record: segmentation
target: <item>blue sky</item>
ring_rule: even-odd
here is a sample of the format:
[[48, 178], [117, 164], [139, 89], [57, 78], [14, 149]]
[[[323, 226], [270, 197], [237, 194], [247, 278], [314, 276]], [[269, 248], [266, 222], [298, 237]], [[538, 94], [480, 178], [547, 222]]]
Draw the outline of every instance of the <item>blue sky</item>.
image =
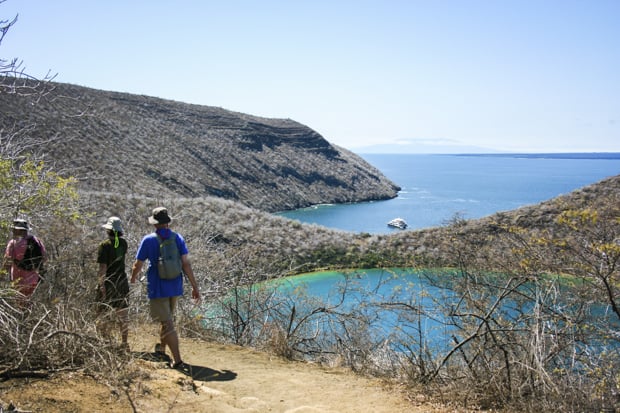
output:
[[18, 20], [0, 45], [0, 58], [22, 60], [27, 72], [40, 77], [51, 71], [58, 81], [107, 90], [135, 93], [204, 105], [216, 106], [264, 117], [291, 118], [316, 130], [332, 143], [354, 150], [371, 145], [391, 145], [391, 149], [418, 152], [477, 151], [481, 148], [503, 151], [529, 152], [620, 151], [620, 0], [488, 0], [368, 1], [220, 0], [170, 1], [8, 0], [0, 5], [0, 19], [7, 20], [19, 14]]

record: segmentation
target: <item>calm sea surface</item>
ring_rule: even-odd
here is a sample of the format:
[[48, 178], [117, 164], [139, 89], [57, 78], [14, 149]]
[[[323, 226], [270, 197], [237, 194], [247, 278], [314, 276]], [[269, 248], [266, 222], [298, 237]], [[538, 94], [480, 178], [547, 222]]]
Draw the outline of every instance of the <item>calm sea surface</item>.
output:
[[502, 211], [512, 210], [522, 206], [535, 204], [599, 181], [604, 178], [620, 174], [620, 154], [610, 154], [562, 155], [558, 154], [532, 155], [487, 155], [467, 156], [457, 155], [367, 154], [361, 156], [402, 188], [397, 198], [390, 200], [350, 204], [322, 205], [277, 214], [300, 221], [348, 231], [380, 234], [398, 230], [387, 227], [386, 222], [397, 217], [405, 218], [411, 229], [441, 226], [457, 214], [465, 218], [478, 218]]

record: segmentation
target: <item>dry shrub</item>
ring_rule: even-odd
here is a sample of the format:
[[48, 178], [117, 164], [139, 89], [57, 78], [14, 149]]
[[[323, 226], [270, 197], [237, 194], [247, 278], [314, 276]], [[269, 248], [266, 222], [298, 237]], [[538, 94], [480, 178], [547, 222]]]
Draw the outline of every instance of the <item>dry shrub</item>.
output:
[[267, 338], [263, 346], [268, 351], [276, 355], [289, 359], [293, 358], [294, 354], [291, 348], [285, 331], [279, 326], [273, 323], [268, 323], [265, 327], [264, 334]]

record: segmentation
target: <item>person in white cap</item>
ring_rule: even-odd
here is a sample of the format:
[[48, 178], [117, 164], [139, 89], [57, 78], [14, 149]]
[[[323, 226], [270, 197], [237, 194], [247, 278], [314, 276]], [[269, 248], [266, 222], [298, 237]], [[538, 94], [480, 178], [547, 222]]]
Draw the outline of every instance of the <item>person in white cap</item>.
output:
[[[179, 347], [179, 339], [174, 323], [173, 316], [178, 298], [183, 295], [183, 274], [187, 277], [192, 287], [192, 298], [197, 301], [201, 300], [198, 287], [189, 258], [187, 246], [183, 237], [169, 228], [169, 224], [172, 220], [166, 208], [158, 207], [153, 210], [151, 215], [148, 219], [150, 224], [155, 225], [155, 232], [146, 235], [140, 243], [132, 269], [131, 283], [135, 283], [145, 261], [149, 259], [149, 266], [147, 272], [148, 283], [147, 288], [151, 315], [153, 319], [161, 323], [160, 341], [155, 348], [156, 353], [164, 356], [166, 347], [169, 347], [174, 361], [169, 367], [185, 371], [188, 367], [182, 360]], [[178, 256], [181, 262], [178, 274], [172, 278], [162, 278], [159, 272], [158, 263], [160, 259], [160, 243], [169, 239], [174, 238], [178, 251]]]
[[[107, 231], [107, 238], [98, 245], [97, 261], [99, 265], [98, 278], [98, 310], [114, 309], [120, 325], [121, 343], [123, 349], [129, 352], [128, 337], [128, 304], [129, 286], [125, 266], [125, 261], [128, 245], [123, 236], [122, 223], [120, 217], [112, 216], [102, 227]], [[104, 336], [109, 334], [107, 323], [103, 323], [102, 328]]]
[[46, 251], [43, 242], [29, 232], [31, 228], [28, 222], [23, 219], [14, 219], [12, 228], [13, 236], [6, 246], [4, 257], [4, 267], [9, 273], [10, 280], [14, 283], [17, 291], [19, 291], [24, 298], [29, 298], [34, 292], [41, 279], [41, 275], [46, 257]]

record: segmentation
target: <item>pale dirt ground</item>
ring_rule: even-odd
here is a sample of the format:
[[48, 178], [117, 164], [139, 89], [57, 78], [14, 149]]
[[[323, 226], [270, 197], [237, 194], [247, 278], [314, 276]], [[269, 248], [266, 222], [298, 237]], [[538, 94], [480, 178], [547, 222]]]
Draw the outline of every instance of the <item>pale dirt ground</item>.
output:
[[141, 332], [132, 331], [129, 342], [132, 346], [131, 358], [128, 362], [134, 378], [129, 385], [111, 385], [101, 378], [96, 379], [78, 372], [61, 373], [44, 379], [14, 379], [0, 383], [0, 406], [6, 410], [11, 402], [19, 411], [46, 412], [205, 412], [215, 413], [246, 412], [316, 413], [357, 412], [390, 413], [453, 412], [457, 411], [435, 405], [421, 394], [410, 396], [400, 387], [375, 379], [360, 377], [344, 369], [321, 367], [313, 364], [288, 361], [278, 357], [244, 348], [181, 338], [181, 348], [184, 361], [192, 366], [191, 376], [165, 367], [165, 362], [147, 361], [157, 339], [155, 325], [154, 327]]

